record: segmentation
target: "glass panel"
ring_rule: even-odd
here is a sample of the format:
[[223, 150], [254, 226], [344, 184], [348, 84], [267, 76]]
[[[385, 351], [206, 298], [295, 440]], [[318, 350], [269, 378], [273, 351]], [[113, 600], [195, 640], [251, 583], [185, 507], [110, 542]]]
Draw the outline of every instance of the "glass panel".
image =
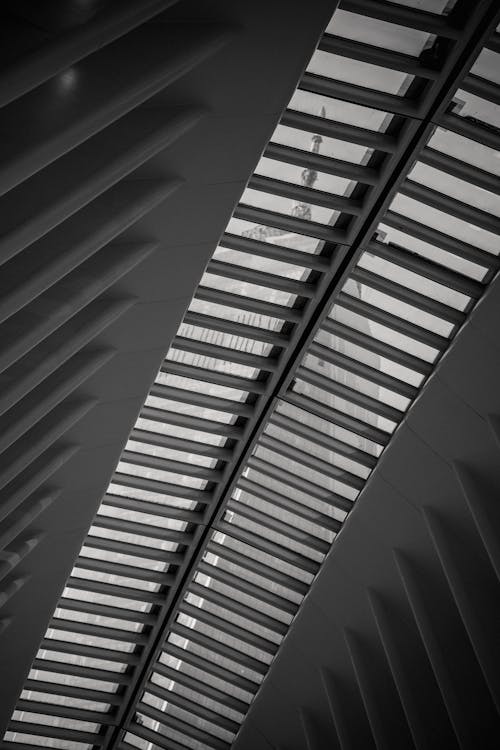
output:
[[[185, 602], [220, 618], [225, 622], [231, 623], [253, 635], [276, 644], [280, 643], [282, 639], [281, 635], [270, 629], [245, 618], [233, 612], [221, 605], [212, 602], [196, 594], [188, 592], [184, 598]], [[240, 648], [245, 646], [241, 644]]]
[[[336, 534], [320, 525], [307, 520], [295, 513], [293, 509], [285, 510], [280, 506], [276, 506], [272, 503], [264, 501], [252, 494], [238, 488], [236, 488], [232, 498], [240, 503], [257, 509], [278, 520], [288, 524], [293, 528], [298, 528], [302, 532], [321, 540], [331, 543]], [[269, 460], [270, 455], [276, 457], [276, 455], [258, 446], [255, 452], [256, 456], [265, 460]], [[253, 469], [247, 468], [245, 472], [249, 479], [258, 483], [258, 476], [255, 478]], [[291, 462], [285, 461], [281, 458], [283, 464], [283, 468], [291, 473], [293, 478]], [[264, 487], [264, 489], [275, 490], [272, 478]], [[307, 543], [304, 543], [304, 547], [308, 549]], [[311, 477], [311, 483], [315, 479]], [[332, 517], [332, 514], [324, 514]], [[290, 544], [294, 544], [293, 540]], [[299, 547], [296, 551], [300, 551]]]
[[[260, 373], [259, 369], [221, 359], [217, 359], [213, 357], [171, 348], [168, 353], [167, 359], [171, 361], [177, 362], [191, 366], [229, 374], [252, 380], [257, 378]], [[159, 431], [160, 427], [156, 427], [153, 431]], [[201, 442], [210, 442], [203, 438]], [[136, 426], [139, 427], [139, 419]], [[219, 442], [215, 444], [224, 444]], [[221, 440], [221, 437], [216, 440]]]
[[226, 513], [225, 520], [236, 527], [244, 529], [253, 533], [259, 537], [279, 545], [304, 556], [320, 564], [325, 556], [321, 553], [313, 549], [292, 539], [287, 535], [273, 531], [264, 526], [244, 517], [233, 511]]
[[459, 310], [464, 311], [470, 301], [469, 296], [449, 288], [444, 285], [431, 280], [414, 272], [401, 267], [385, 259], [365, 251], [358, 262], [358, 266], [426, 296]]
[[46, 633], [46, 638], [62, 641], [69, 643], [80, 644], [91, 647], [107, 649], [111, 651], [124, 652], [129, 653], [133, 651], [135, 647], [135, 643], [128, 643], [105, 637], [105, 630], [102, 636], [93, 636], [86, 634], [75, 633], [65, 630], [60, 630], [56, 628], [49, 628]]
[[[141, 569], [145, 569], [152, 572], [155, 571], [166, 572], [169, 566], [164, 562], [156, 560], [148, 560], [146, 554], [140, 557], [116, 552], [110, 552], [83, 545], [79, 557], [108, 561], [119, 564], [127, 565]], [[107, 618], [96, 618], [100, 623], [104, 625]], [[123, 627], [127, 627], [128, 623], [123, 620]], [[74, 619], [78, 619], [78, 613], [74, 613]], [[113, 626], [110, 622], [108, 625]]]
[[150, 604], [132, 599], [110, 594], [103, 594], [99, 592], [92, 591], [88, 591], [81, 589], [74, 589], [71, 587], [66, 587], [63, 593], [63, 597], [75, 599], [84, 602], [91, 602], [94, 604], [101, 604], [105, 606], [111, 606], [136, 612], [149, 612], [151, 608]]
[[[331, 394], [323, 389], [305, 382], [299, 379], [294, 382], [293, 391], [306, 396], [311, 399], [318, 402], [322, 405], [339, 411], [378, 428], [388, 433], [392, 433], [396, 427], [396, 423], [378, 415], [368, 409], [358, 406], [347, 400]], [[351, 499], [355, 500], [355, 496]]]
[[[362, 299], [372, 305], [392, 314], [396, 317], [403, 318], [443, 336], [449, 336], [454, 329], [454, 325], [443, 320], [434, 315], [424, 311], [387, 294], [376, 290], [363, 284], [348, 279], [342, 290], [354, 297], [361, 296]], [[369, 332], [375, 336], [375, 331], [374, 324], [370, 322], [367, 326]]]
[[323, 51], [318, 49], [313, 55], [307, 67], [308, 72], [362, 87], [395, 95], [404, 96], [414, 77], [402, 72]]
[[420, 358], [425, 361], [433, 362], [438, 355], [439, 351], [425, 344], [418, 342], [407, 336], [380, 324], [371, 321], [368, 323], [364, 317], [343, 308], [339, 305], [335, 305], [329, 316], [330, 318], [346, 325], [362, 333], [370, 333], [376, 339], [400, 349]]
[[334, 14], [326, 29], [327, 33], [334, 34], [348, 39], [413, 56], [418, 57], [424, 48], [429, 48], [435, 39], [434, 35], [406, 27], [369, 17], [352, 13], [339, 8]]
[[[352, 460], [331, 449], [324, 447], [313, 441], [296, 435], [271, 423], [265, 426], [264, 434], [275, 438], [288, 445], [303, 451], [305, 455], [313, 456], [323, 460], [333, 467], [344, 469], [362, 478], [366, 478], [370, 472], [368, 468], [355, 461]], [[308, 479], [307, 472], [307, 468], [304, 466], [304, 477]]]
[[[257, 174], [284, 181], [296, 185], [307, 185], [310, 189], [322, 191], [337, 195], [350, 195], [356, 183], [351, 180], [314, 170], [308, 170], [307, 167], [301, 167], [262, 156], [255, 170]], [[270, 266], [264, 264], [261, 269], [276, 273]], [[255, 258], [255, 262], [259, 264], [266, 258]], [[313, 138], [323, 140], [319, 135]], [[303, 177], [307, 173], [307, 182]], [[267, 261], [268, 265], [276, 261]], [[295, 278], [302, 278], [298, 274]]]
[[[262, 681], [262, 675], [255, 671], [228, 658], [211, 651], [193, 641], [184, 638], [174, 633], [169, 633], [167, 642], [172, 644], [184, 650], [188, 653], [192, 653], [246, 679], [258, 684]], [[193, 630], [195, 621], [191, 618], [183, 616], [182, 624]]]
[[382, 450], [381, 446], [341, 427], [335, 425], [330, 422], [284, 401], [278, 401], [276, 412], [283, 415], [291, 418], [310, 427], [322, 435], [336, 439], [353, 448], [353, 453], [357, 450], [361, 450], [373, 456], [378, 457]]
[[[126, 732], [124, 738], [124, 742], [126, 745], [130, 745], [141, 750], [164, 750], [157, 745], [149, 741], [135, 735], [130, 732]], [[137, 714], [136, 719], [142, 723], [142, 715]], [[139, 719], [139, 715], [141, 718]]]
[[289, 216], [297, 216], [301, 219], [328, 225], [333, 225], [341, 212], [312, 204], [308, 200], [307, 204], [283, 197], [248, 188], [246, 188], [240, 201], [244, 204], [272, 211]]
[[219, 411], [205, 407], [174, 401], [169, 399], [165, 399], [154, 396], [148, 396], [144, 406], [150, 406], [160, 410], [176, 414], [180, 414], [192, 416], [203, 420], [219, 422], [227, 425], [234, 424], [236, 416], [229, 413]]
[[152, 583], [148, 581], [115, 574], [107, 573], [91, 570], [85, 568], [85, 560], [78, 560], [77, 564], [73, 569], [71, 574], [74, 579], [82, 579], [91, 582], [96, 582], [108, 584], [111, 586], [124, 587], [141, 591], [155, 593], [161, 589], [160, 584]]
[[315, 341], [364, 364], [414, 386], [419, 386], [423, 380], [423, 375], [417, 373], [412, 370], [389, 359], [382, 357], [371, 352], [366, 349], [323, 330], [319, 329], [315, 336]]
[[119, 674], [124, 672], [126, 665], [121, 663], [98, 658], [93, 658], [64, 652], [53, 651], [46, 648], [37, 651], [36, 659], [54, 661], [65, 664], [72, 664], [84, 667], [107, 670]]
[[94, 733], [99, 730], [99, 725], [94, 723], [56, 716], [52, 716], [40, 713], [34, 713], [26, 711], [20, 711], [14, 710], [12, 717], [12, 721], [19, 721], [53, 727], [58, 727]]
[[405, 6], [424, 11], [439, 15], [448, 15], [456, 3], [456, 0], [390, 0], [395, 4]]
[[[301, 234], [297, 234], [289, 231], [263, 225], [256, 225], [248, 221], [236, 218], [231, 218], [226, 230], [228, 233], [261, 241], [278, 246], [287, 248], [290, 247], [301, 252], [312, 254], [318, 254], [325, 244], [316, 238]], [[233, 292], [242, 294], [246, 292]], [[247, 285], [252, 288], [255, 285]]]
[[[71, 619], [75, 622], [79, 622], [103, 626], [103, 635], [106, 635], [104, 628], [116, 628], [131, 633], [143, 631], [143, 624], [125, 620], [101, 615], [97, 615], [87, 612], [80, 612], [73, 609], [70, 604], [68, 609], [62, 608], [67, 605], [67, 599], [63, 596], [59, 602], [60, 606], [56, 609], [55, 616], [59, 618]], [[165, 565], [160, 562], [159, 565]]]
[[[120, 461], [116, 470], [117, 474], [123, 473], [128, 475], [151, 479], [156, 481], [172, 483], [183, 486], [199, 489], [204, 489], [207, 484], [206, 480], [201, 479], [167, 471], [145, 467], [139, 464], [134, 464]], [[120, 477], [116, 475], [116, 480], [119, 481]]]
[[151, 683], [160, 687], [169, 692], [180, 695], [189, 700], [195, 705], [200, 705], [221, 715], [236, 722], [241, 722], [245, 715], [216, 700], [163, 676], [162, 674], [153, 673], [151, 676]]
[[135, 428], [147, 430], [153, 433], [163, 434], [188, 440], [194, 440], [202, 443], [216, 446], [220, 446], [224, 445], [226, 438], [222, 436], [215, 435], [202, 431], [184, 427], [176, 426], [139, 417], [136, 423]]
[[383, 111], [305, 91], [297, 88], [290, 101], [289, 108], [306, 114], [321, 115], [332, 121], [380, 132], [385, 132], [393, 116]]
[[[373, 149], [353, 143], [345, 140], [341, 140], [322, 135], [320, 151], [321, 155], [354, 163], [364, 165], [368, 162], [373, 153]], [[276, 128], [272, 137], [271, 142], [288, 146], [305, 151], [309, 152], [311, 147], [312, 137], [311, 132], [306, 131], [279, 124]], [[322, 110], [311, 112], [311, 114], [320, 115]]]
[[[203, 556], [203, 561], [213, 566], [228, 572], [247, 582], [252, 583], [283, 598], [287, 599], [298, 605], [303, 599], [302, 595], [261, 575], [253, 572], [242, 566], [232, 562], [211, 552], [205, 552]], [[261, 558], [259, 562], [265, 562]]]
[[500, 176], [500, 152], [494, 150], [477, 142], [457, 134], [452, 131], [437, 127], [434, 132], [428, 143], [430, 147], [457, 159], [465, 162], [486, 171]]
[[155, 382], [159, 384], [195, 392], [195, 393], [241, 402], [245, 401], [248, 395], [248, 391], [239, 390], [234, 388], [176, 375], [168, 373], [160, 372], [157, 376]]
[[[189, 311], [220, 318], [224, 320], [228, 320], [245, 325], [250, 325], [259, 329], [280, 331], [283, 325], [283, 321], [279, 319], [259, 313], [256, 313], [220, 304], [204, 301], [194, 297], [189, 307]], [[256, 337], [259, 331], [255, 331]]]
[[181, 498], [176, 498], [169, 495], [142, 489], [122, 486], [116, 482], [112, 482], [109, 486], [107, 495], [116, 495], [156, 503], [163, 506], [169, 506], [174, 508], [191, 509], [196, 506], [192, 501]]
[[[140, 719], [140, 723], [148, 729], [160, 734], [164, 737], [180, 743], [181, 747], [184, 746], [193, 750], [207, 750], [207, 746], [205, 742], [200, 742], [178, 731], [158, 722], [139, 712], [137, 715]], [[153, 750], [149, 742], [146, 744], [146, 750]]]
[[410, 179], [447, 195], [459, 201], [494, 215], [500, 216], [500, 196], [455, 177], [418, 161], [412, 168], [409, 174]]
[[[270, 477], [254, 468], [246, 467], [242, 475], [264, 488], [270, 489], [303, 505], [307, 508], [311, 508], [331, 517], [342, 521], [345, 517], [345, 513], [329, 503], [331, 491], [350, 499], [354, 494], [352, 489], [332, 479], [327, 491], [318, 486], [315, 491], [313, 485], [310, 492], [290, 486], [285, 479], [281, 480]], [[288, 470], [284, 459], [280, 457], [279, 466]], [[295, 478], [291, 472], [289, 482], [292, 483]]]
[[[258, 661], [268, 664], [272, 661], [272, 655], [229, 635], [190, 616], [180, 613], [177, 618], [177, 622], [189, 628], [206, 636], [216, 642], [224, 644], [235, 650], [245, 654]], [[204, 605], [203, 609], [208, 608]]]
[[[132, 440], [128, 440], [126, 446], [126, 450], [143, 454], [147, 456], [153, 456], [182, 462], [204, 468], [214, 468], [218, 460], [216, 459], [197, 454], [189, 453], [180, 450], [172, 449]], [[224, 388], [222, 385], [220, 388]]]
[[285, 561], [283, 561], [268, 553], [260, 550], [257, 551], [253, 546], [240, 541], [225, 533], [215, 531], [212, 536], [212, 540], [217, 543], [227, 547], [232, 550], [239, 553], [244, 558], [254, 559], [258, 554], [258, 560], [272, 569], [279, 571], [302, 582], [310, 584], [313, 578], [313, 575]]
[[497, 129], [500, 128], [500, 107], [494, 103], [481, 98], [460, 88], [453, 99], [453, 113], [465, 118], [472, 118], [480, 121], [492, 126]]
[[[271, 349], [270, 345], [248, 338], [225, 333], [192, 325], [187, 325], [183, 323], [179, 328], [178, 335], [193, 340], [224, 347], [238, 351], [242, 351], [260, 356], [267, 356]], [[273, 294], [271, 290], [270, 296]]]
[[437, 209], [433, 208], [413, 199], [398, 193], [393, 200], [390, 207], [395, 212], [463, 241], [496, 255], [500, 254], [500, 236], [491, 233], [463, 220], [456, 218]]
[[[310, 271], [304, 267], [272, 258], [268, 258], [241, 251], [234, 250], [230, 248], [222, 247], [217, 247], [213, 256], [214, 259], [233, 264], [245, 268], [250, 268], [273, 275], [277, 275], [286, 278], [298, 280], [304, 280], [304, 278]], [[282, 165], [293, 169], [297, 172], [297, 167], [272, 160], [263, 158], [260, 162], [273, 162], [273, 164]]]
[[110, 708], [110, 704], [101, 702], [76, 698], [68, 696], [54, 694], [50, 694], [33, 690], [23, 690], [20, 695], [20, 699], [25, 700], [37, 701], [43, 703], [71, 707], [85, 710], [107, 712]]
[[207, 684], [216, 689], [249, 704], [253, 697], [252, 693], [235, 686], [224, 680], [214, 676], [192, 665], [187, 661], [182, 661], [166, 652], [163, 652], [160, 656], [160, 662], [175, 670], [192, 677], [199, 682]]
[[407, 398], [402, 396], [384, 387], [375, 384], [371, 381], [357, 375], [354, 375], [348, 371], [338, 366], [333, 366], [323, 362], [313, 355], [307, 354], [304, 360], [304, 366], [310, 369], [314, 372], [327, 376], [332, 380], [339, 383], [344, 384], [355, 391], [371, 397], [400, 410], [405, 411], [411, 401]]
[[202, 585], [227, 597], [229, 601], [234, 601], [246, 606], [255, 611], [259, 611], [285, 624], [290, 624], [293, 616], [270, 604], [218, 580], [210, 575], [204, 573], [196, 572], [194, 579], [198, 584]]
[[[244, 282], [205, 272], [200, 283], [202, 287], [204, 287], [250, 298], [256, 300], [260, 300], [284, 306], [292, 306], [296, 299], [296, 295], [281, 291], [267, 288], [248, 282]], [[256, 239], [262, 239], [260, 236]]]
[[500, 86], [500, 55], [487, 48], [483, 48], [471, 69], [471, 74], [488, 80]]
[[28, 733], [7, 731], [4, 736], [5, 741], [17, 743], [24, 743], [38, 747], [43, 747], [52, 748], [55, 750], [92, 750], [93, 745], [86, 743], [65, 739], [60, 739], [37, 735]]
[[[338, 490], [338, 485], [342, 486], [345, 483], [334, 479], [329, 475], [320, 470], [305, 466], [301, 463], [299, 459], [285, 457], [281, 454], [261, 445], [257, 445], [254, 451], [256, 457], [268, 462], [272, 466], [278, 466], [291, 475], [291, 479], [298, 477], [308, 482], [327, 498], [329, 493]], [[343, 489], [346, 494], [352, 489], [349, 485], [345, 485]], [[278, 515], [282, 511], [277, 508], [276, 512]], [[304, 454], [304, 459], [307, 459], [307, 454]], [[251, 470], [250, 468], [249, 473], [251, 479]], [[325, 467], [325, 472], [327, 471], [327, 467]]]
[[99, 507], [98, 516], [129, 520], [139, 523], [178, 531], [184, 531], [187, 526], [186, 522], [168, 518], [140, 511], [129, 511], [103, 504]]
[[[166, 715], [171, 715], [177, 718], [191, 726], [207, 732], [212, 735], [230, 743], [234, 737], [234, 733], [228, 731], [211, 722], [201, 718], [194, 713], [185, 710], [165, 700], [151, 694], [146, 691], [141, 699], [144, 704], [154, 707]], [[206, 741], [210, 746], [210, 740]], [[158, 729], [163, 725], [159, 724]]]
[[456, 271], [473, 279], [480, 281], [484, 278], [487, 272], [486, 268], [470, 261], [462, 258], [427, 242], [415, 238], [408, 234], [382, 223], [378, 225], [377, 233], [379, 241], [381, 241], [398, 245], [410, 251], [435, 262], [451, 270]]
[[117, 683], [110, 682], [71, 675], [37, 669], [31, 669], [28, 675], [29, 680], [38, 680], [54, 684], [67, 685], [93, 690], [94, 689], [111, 693], [115, 693], [118, 687]]

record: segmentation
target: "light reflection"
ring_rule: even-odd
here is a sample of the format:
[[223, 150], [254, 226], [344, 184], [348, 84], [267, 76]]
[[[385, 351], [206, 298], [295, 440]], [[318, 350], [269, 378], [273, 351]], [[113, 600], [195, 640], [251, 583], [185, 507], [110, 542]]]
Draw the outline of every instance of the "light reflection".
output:
[[72, 67], [59, 74], [56, 80], [58, 92], [62, 94], [67, 94], [73, 91], [77, 85], [79, 77], [79, 71], [74, 67]]

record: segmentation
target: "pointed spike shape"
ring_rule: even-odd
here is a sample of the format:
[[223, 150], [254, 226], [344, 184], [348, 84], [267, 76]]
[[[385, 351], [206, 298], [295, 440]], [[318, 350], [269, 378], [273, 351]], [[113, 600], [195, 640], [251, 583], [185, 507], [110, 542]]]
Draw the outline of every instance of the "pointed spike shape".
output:
[[[61, 76], [58, 76], [2, 109], [6, 137], [4, 146], [0, 145], [0, 194], [4, 194], [104, 129], [176, 81], [216, 52], [235, 33], [235, 27], [213, 23], [147, 23], [110, 45], [98, 50], [72, 68], [73, 94], [61, 108]], [[40, 125], [36, 128], [19, 129], [16, 124], [34, 119]], [[55, 108], [59, 113], [59, 117], [41, 116]]]
[[[3, 324], [2, 331], [4, 344], [0, 353], [0, 373], [14, 363], [94, 300], [140, 263], [158, 247], [157, 243], [147, 242], [111, 244], [59, 282], [48, 292], [43, 294]], [[67, 298], [72, 300], [71, 308], [66, 302]]]
[[[198, 122], [203, 109], [175, 108], [141, 108], [129, 114], [36, 174], [0, 199], [1, 214], [0, 225], [0, 263], [4, 263], [60, 226], [63, 231], [69, 218], [91, 204], [117, 184], [134, 182], [134, 171], [177, 139]], [[169, 179], [143, 181], [146, 195], [149, 181], [152, 187], [157, 183], [165, 183], [168, 190]], [[114, 201], [111, 210], [116, 213]], [[60, 233], [56, 233], [54, 239], [58, 238]], [[175, 179], [171, 184], [175, 189]]]
[[136, 303], [134, 298], [125, 299], [101, 298], [76, 315], [47, 339], [33, 349], [4, 373], [0, 374], [0, 414], [11, 408], [70, 358], [94, 339]]
[[105, 349], [92, 349], [88, 348], [80, 351], [54, 373], [33, 390], [29, 395], [5, 414], [3, 418], [3, 432], [0, 438], [0, 452], [2, 452], [70, 394], [102, 367], [115, 355], [115, 351], [109, 348]]
[[[433, 750], [435, 738], [432, 734], [432, 730], [427, 725], [426, 717], [422, 714], [421, 707], [416, 699], [415, 689], [411, 674], [405, 664], [397, 641], [394, 637], [394, 628], [398, 624], [393, 622], [388, 608], [385, 603], [375, 591], [367, 588], [367, 595], [376, 625], [386, 656], [409, 726], [417, 750]], [[408, 648], [412, 647], [411, 643], [408, 643]]]
[[6, 581], [2, 588], [0, 591], [0, 610], [12, 596], [19, 591], [29, 578], [29, 576], [24, 576], [18, 577], [10, 581]]
[[399, 574], [418, 629], [437, 682], [458, 740], [461, 746], [466, 747], [469, 740], [469, 732], [464, 714], [440, 644], [436, 635], [434, 622], [424, 598], [420, 581], [418, 581], [414, 567], [405, 554], [398, 550], [394, 550], [393, 554], [397, 570]]
[[332, 721], [336, 731], [341, 750], [355, 750], [357, 740], [360, 737], [354, 737], [351, 730], [344, 705], [348, 699], [346, 694], [340, 688], [334, 675], [329, 669], [323, 668], [320, 673], [322, 683], [330, 710]]
[[3, 633], [9, 626], [12, 621], [12, 617], [8, 617], [0, 619], [0, 638]]
[[335, 750], [339, 750], [340, 747], [336, 733], [332, 725], [331, 731], [326, 735], [323, 716], [321, 722], [314, 716], [312, 712], [308, 710], [300, 709], [300, 720], [304, 735], [305, 740], [304, 747], [307, 750]]
[[0, 470], [0, 489], [26, 469], [26, 467], [63, 435], [94, 406], [98, 403], [97, 399], [70, 399], [63, 402], [29, 430], [1, 456], [6, 466]]
[[[430, 535], [454, 599], [481, 669], [497, 708], [500, 714], [500, 673], [498, 669], [500, 662], [500, 643], [497, 626], [500, 611], [497, 586], [492, 586], [482, 560], [466, 541], [461, 540], [451, 528], [447, 528], [442, 518], [431, 508], [423, 507], [422, 512]], [[475, 581], [483, 581], [481, 586], [468, 584], [469, 576]]]
[[13, 570], [37, 545], [43, 535], [38, 535], [21, 541], [21, 542], [14, 545], [14, 549], [10, 550], [3, 550], [1, 557], [3, 558], [0, 564], [0, 581]]
[[[498, 579], [500, 582], [500, 516], [497, 506], [496, 498], [492, 496], [492, 489], [484, 486], [482, 478], [475, 475], [473, 471], [462, 463], [455, 461], [452, 466], [463, 495], [473, 519], [477, 530]], [[491, 426], [494, 418], [490, 417]]]
[[4, 521], [20, 506], [31, 493], [36, 490], [50, 477], [55, 473], [79, 450], [79, 446], [71, 445], [56, 445], [50, 448], [30, 466], [30, 472], [25, 473], [5, 487], [0, 494], [0, 521]]
[[393, 746], [395, 734], [391, 732], [391, 721], [383, 715], [377, 694], [374, 690], [373, 674], [369, 674], [372, 667], [368, 662], [359, 636], [346, 628], [343, 633], [361, 697], [376, 745], [379, 750]]
[[0, 538], [0, 550], [4, 549], [15, 537], [25, 529], [47, 508], [58, 498], [62, 490], [53, 488], [43, 488], [35, 492], [30, 497], [9, 519], [9, 525], [3, 523]]

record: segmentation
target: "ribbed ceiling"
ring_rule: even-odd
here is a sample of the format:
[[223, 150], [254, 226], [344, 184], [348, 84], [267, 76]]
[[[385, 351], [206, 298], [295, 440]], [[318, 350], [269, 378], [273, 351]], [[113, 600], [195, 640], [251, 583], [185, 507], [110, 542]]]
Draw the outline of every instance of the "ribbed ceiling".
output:
[[[39, 650], [5, 740], [5, 747], [50, 745], [78, 750], [91, 747], [229, 749], [298, 609], [342, 525], [390, 438], [498, 268], [500, 206], [494, 190], [498, 173], [498, 41], [494, 3], [423, 4], [343, 1], [331, 18], [215, 250], [135, 424]], [[84, 124], [109, 140], [108, 152], [123, 139], [134, 149], [142, 121], [119, 122], [99, 133], [101, 118], [121, 104], [110, 89], [98, 115]], [[74, 118], [59, 121], [60, 139], [74, 138], [64, 159], [80, 158], [80, 194], [100, 175], [84, 178], [86, 144], [75, 149], [82, 124], [76, 104]], [[191, 60], [185, 38], [177, 35], [167, 74], [158, 36], [158, 78], [165, 86]], [[173, 124], [148, 120], [148, 142], [160, 148], [197, 115], [183, 112]], [[175, 181], [147, 184], [147, 205], [175, 188]], [[130, 62], [130, 102], [142, 88], [141, 65]], [[89, 84], [106, 60], [107, 47], [89, 65]], [[53, 243], [43, 248], [45, 223], [34, 264], [42, 251], [52, 263]], [[43, 163], [44, 149], [33, 143], [33, 158]], [[75, 216], [94, 228], [96, 219], [84, 216], [85, 207]], [[69, 199], [55, 171], [53, 186]], [[83, 366], [97, 368], [106, 351]], [[10, 293], [23, 304], [22, 290]], [[13, 440], [20, 420], [12, 419]]]

